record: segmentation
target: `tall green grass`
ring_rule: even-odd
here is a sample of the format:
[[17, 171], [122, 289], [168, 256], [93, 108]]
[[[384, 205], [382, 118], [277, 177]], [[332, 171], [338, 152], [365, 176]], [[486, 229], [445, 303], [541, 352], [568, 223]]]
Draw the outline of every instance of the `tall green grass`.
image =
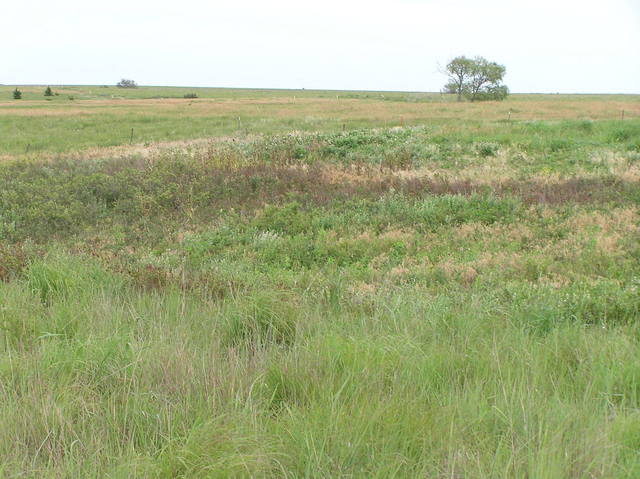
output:
[[[553, 291], [537, 292], [514, 302], [499, 290], [447, 288], [436, 294], [417, 286], [377, 294], [368, 307], [344, 300], [334, 303], [301, 293], [292, 297], [272, 289], [210, 303], [169, 288], [159, 292], [137, 292], [106, 274], [85, 281], [86, 290], [72, 295], [57, 294], [45, 304], [33, 284], [33, 269], [22, 279], [0, 285], [3, 300], [2, 421], [0, 440], [4, 476], [273, 477], [401, 477], [462, 475], [476, 477], [634, 477], [638, 472], [637, 449], [638, 408], [637, 301], [621, 298], [615, 307], [629, 310], [628, 317], [592, 319], [577, 305], [568, 308], [566, 321], [555, 313], [563, 295]], [[577, 285], [567, 290], [584, 302], [585, 294]], [[79, 276], [85, 273], [84, 261], [74, 260]], [[543, 330], [539, 326], [541, 313], [551, 320]], [[52, 267], [57, 259], [39, 265]]]
[[178, 477], [391, 478], [439, 477], [634, 478], [640, 474], [640, 327], [640, 226], [635, 123], [565, 123], [486, 125], [481, 133], [468, 124], [448, 135], [434, 127], [247, 138], [198, 149], [89, 161], [57, 159], [6, 162], [0, 166], [0, 477]]

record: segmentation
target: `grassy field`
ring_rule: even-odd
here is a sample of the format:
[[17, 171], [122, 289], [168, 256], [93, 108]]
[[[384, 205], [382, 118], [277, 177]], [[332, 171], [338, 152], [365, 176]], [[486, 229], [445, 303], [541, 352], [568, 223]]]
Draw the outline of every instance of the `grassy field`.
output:
[[[11, 93], [14, 87], [0, 86], [0, 156], [65, 152], [96, 147], [107, 147], [133, 143], [143, 145], [177, 140], [253, 134], [286, 134], [292, 131], [319, 132], [335, 132], [360, 128], [404, 126], [431, 124], [459, 126], [461, 120], [468, 120], [476, 128], [482, 128], [487, 121], [586, 120], [620, 120], [624, 109], [626, 119], [640, 118], [640, 96], [622, 95], [512, 95], [507, 101], [487, 104], [456, 104], [450, 96], [428, 93], [309, 91], [162, 88], [119, 89], [115, 87], [53, 87], [53, 91], [60, 94], [48, 100], [43, 96], [44, 87], [22, 87], [23, 100], [13, 100]], [[197, 92], [198, 99], [183, 99], [184, 93]]]
[[[26, 88], [23, 101], [10, 100], [11, 86], [0, 91], [0, 192], [0, 477], [497, 478], [638, 478], [640, 470], [640, 96], [514, 95], [504, 103], [458, 104], [436, 94], [151, 88], [53, 87], [61, 94], [49, 102], [41, 98], [42, 87]], [[194, 90], [197, 100], [180, 98]]]

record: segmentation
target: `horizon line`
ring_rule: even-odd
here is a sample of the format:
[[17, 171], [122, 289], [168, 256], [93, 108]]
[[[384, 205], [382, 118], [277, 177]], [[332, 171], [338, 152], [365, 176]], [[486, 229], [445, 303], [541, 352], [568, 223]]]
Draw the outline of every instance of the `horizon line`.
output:
[[[317, 88], [266, 87], [234, 87], [212, 86], [167, 85], [144, 85], [138, 84], [136, 88], [120, 88], [126, 90], [140, 88], [180, 88], [203, 89], [234, 90], [277, 91], [297, 91], [328, 92], [397, 93], [430, 94], [453, 95], [439, 91], [399, 90], [355, 89]], [[640, 95], [640, 93], [606, 92], [510, 92], [509, 95]], [[58, 87], [117, 87], [117, 84], [58, 84], [36, 83], [14, 84], [6, 84], [0, 83], [0, 87], [45, 87], [49, 86]]]

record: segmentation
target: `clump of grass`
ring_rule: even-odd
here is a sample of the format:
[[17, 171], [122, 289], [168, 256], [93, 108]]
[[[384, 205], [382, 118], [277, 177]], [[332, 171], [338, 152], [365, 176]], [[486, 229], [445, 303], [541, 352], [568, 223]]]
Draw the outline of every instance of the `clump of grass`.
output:
[[637, 138], [640, 134], [640, 131], [636, 125], [631, 125], [627, 126], [614, 128], [610, 137], [612, 142], [622, 143], [627, 141], [633, 138]]
[[291, 345], [295, 338], [298, 315], [292, 305], [282, 298], [275, 297], [261, 293], [255, 293], [241, 302], [238, 307], [231, 307], [225, 314], [225, 327], [223, 335], [224, 344], [232, 346], [242, 346], [250, 348], [255, 348], [272, 343], [283, 345]]
[[6, 283], [0, 281], [0, 293], [2, 297], [0, 304], [0, 334], [4, 351], [21, 350], [30, 348], [43, 331], [43, 317], [44, 313], [42, 304], [22, 285], [16, 282]]
[[491, 157], [496, 156], [499, 148], [499, 144], [483, 142], [476, 145], [476, 150], [479, 156], [483, 158]]
[[118, 283], [117, 279], [107, 273], [98, 265], [91, 261], [61, 252], [53, 251], [47, 257], [32, 260], [24, 270], [22, 274], [30, 290], [45, 304], [50, 304], [54, 301], [67, 298], [71, 295], [81, 294], [89, 288], [97, 288], [115, 287]]

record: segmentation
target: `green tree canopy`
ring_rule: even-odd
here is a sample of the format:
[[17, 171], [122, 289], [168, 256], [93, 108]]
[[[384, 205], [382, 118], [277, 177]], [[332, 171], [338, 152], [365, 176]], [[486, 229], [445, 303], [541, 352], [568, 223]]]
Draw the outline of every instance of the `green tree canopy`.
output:
[[134, 80], [126, 79], [122, 78], [116, 85], [117, 87], [122, 88], [137, 88], [137, 84]]
[[448, 63], [445, 72], [450, 79], [445, 85], [443, 90], [447, 93], [456, 94], [459, 102], [464, 97], [471, 101], [490, 100], [503, 100], [508, 94], [508, 88], [501, 83], [506, 71], [506, 67], [495, 62], [491, 62], [482, 57], [476, 57], [472, 59], [463, 56], [455, 58]]

